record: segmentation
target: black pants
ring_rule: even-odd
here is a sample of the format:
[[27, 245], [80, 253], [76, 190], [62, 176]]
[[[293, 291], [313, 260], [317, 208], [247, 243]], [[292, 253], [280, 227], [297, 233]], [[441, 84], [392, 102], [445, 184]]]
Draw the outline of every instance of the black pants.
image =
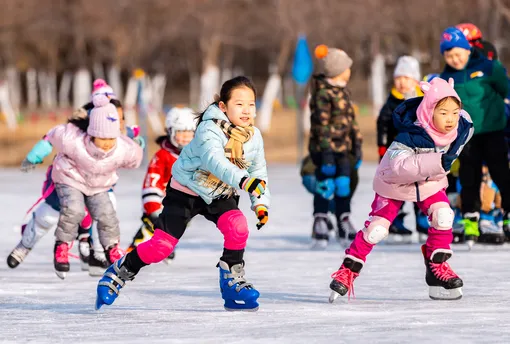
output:
[[[335, 160], [337, 167], [337, 173], [335, 177], [342, 175], [348, 175], [350, 178], [350, 194], [346, 197], [339, 197], [335, 195], [334, 200], [335, 212], [337, 219], [344, 213], [350, 213], [351, 209], [350, 205], [352, 197], [357, 187], [359, 180], [358, 170], [354, 167], [356, 163], [352, 157], [345, 157], [342, 155], [335, 156]], [[314, 196], [314, 210], [313, 214], [321, 213], [326, 214], [331, 209], [330, 205], [332, 201], [326, 199], [316, 194]], [[329, 178], [321, 174], [320, 168], [322, 161], [320, 154], [311, 154], [311, 157], [314, 163], [317, 167], [316, 172], [316, 179], [319, 181]]]
[[[190, 195], [174, 189], [168, 186], [166, 191], [166, 195], [163, 201], [163, 210], [155, 224], [155, 228], [161, 229], [175, 238], [180, 239], [184, 233], [190, 220], [197, 215], [201, 215], [213, 223], [217, 224], [219, 218], [225, 213], [232, 210], [238, 210], [239, 197], [237, 196], [216, 199], [210, 204], [205, 203], [201, 197]], [[221, 259], [231, 266], [243, 262], [244, 250], [231, 250], [224, 248]], [[136, 248], [127, 255], [125, 264], [130, 271], [139, 272], [140, 268], [146, 265], [139, 257]]]
[[502, 206], [505, 211], [510, 211], [510, 172], [508, 158], [508, 148], [503, 131], [493, 132], [474, 135], [464, 148], [460, 156], [460, 165], [459, 176], [461, 185], [462, 213], [473, 212], [479, 212], [481, 207], [480, 192], [480, 187], [482, 180], [482, 163], [485, 162], [488, 168], [492, 179], [499, 189], [502, 197]]

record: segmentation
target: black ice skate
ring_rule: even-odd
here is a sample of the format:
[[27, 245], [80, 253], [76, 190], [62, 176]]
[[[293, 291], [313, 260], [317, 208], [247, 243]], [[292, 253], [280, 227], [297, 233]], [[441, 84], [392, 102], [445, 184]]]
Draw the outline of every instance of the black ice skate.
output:
[[457, 300], [462, 298], [462, 290], [463, 282], [453, 270], [446, 261], [452, 256], [452, 251], [447, 249], [435, 249], [429, 259], [425, 258], [425, 245], [422, 245], [422, 252], [425, 260], [426, 270], [426, 282], [429, 287], [429, 297], [434, 300]]

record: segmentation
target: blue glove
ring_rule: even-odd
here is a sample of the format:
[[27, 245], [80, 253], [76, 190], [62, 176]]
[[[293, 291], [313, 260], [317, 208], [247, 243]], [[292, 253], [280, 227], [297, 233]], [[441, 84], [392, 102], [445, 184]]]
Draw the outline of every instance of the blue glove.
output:
[[335, 188], [335, 184], [333, 179], [326, 179], [321, 181], [317, 181], [316, 193], [323, 198], [328, 200], [332, 200], [334, 197]]
[[357, 161], [354, 167], [356, 171], [357, 170], [358, 170], [362, 163], [362, 159], [361, 159], [357, 160]]
[[143, 137], [139, 136], [132, 139], [137, 143], [138, 143], [143, 150], [145, 150], [146, 146], [146, 141]]
[[335, 165], [327, 164], [321, 166], [320, 170], [323, 175], [327, 177], [333, 177], [336, 173], [336, 167]]
[[39, 164], [43, 162], [44, 158], [50, 154], [51, 154], [53, 148], [50, 142], [49, 142], [45, 140], [40, 140], [32, 149], [27, 155], [26, 158], [27, 161], [32, 164]]
[[350, 177], [346, 176], [340, 176], [336, 178], [335, 178], [334, 182], [335, 186], [335, 192], [336, 196], [341, 197], [347, 197], [349, 196], [351, 192], [350, 187]]
[[453, 163], [458, 157], [458, 155], [456, 154], [450, 154], [446, 153], [441, 156], [441, 162], [442, 166], [446, 172], [450, 171], [451, 167]]
[[302, 178], [302, 183], [308, 192], [315, 194], [317, 189], [317, 184], [316, 177], [313, 175], [304, 175]]

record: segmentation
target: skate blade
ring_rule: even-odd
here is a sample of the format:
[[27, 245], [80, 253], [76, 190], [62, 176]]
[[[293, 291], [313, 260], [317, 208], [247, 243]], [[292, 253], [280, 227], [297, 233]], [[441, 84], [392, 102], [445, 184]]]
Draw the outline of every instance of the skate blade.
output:
[[434, 300], [457, 300], [461, 299], [463, 294], [462, 292], [462, 288], [448, 289], [446, 289], [442, 287], [436, 287], [432, 286], [430, 287], [429, 288], [429, 297]]
[[89, 266], [88, 268], [89, 276], [94, 277], [99, 277], [103, 275], [106, 269], [100, 268], [102, 267], [93, 266]]
[[87, 271], [89, 270], [89, 266], [88, 263], [82, 261], [80, 262], [81, 264], [81, 270], [83, 271]]
[[173, 259], [167, 259], [169, 258], [163, 260], [163, 262], [167, 265], [171, 265], [173, 263]]
[[226, 311], [233, 312], [255, 312], [259, 310], [259, 306], [257, 306], [253, 308], [230, 308], [226, 306], [224, 306], [224, 308]]
[[59, 271], [57, 271], [55, 270], [56, 275], [61, 279], [64, 280], [66, 278], [67, 274], [67, 272]]
[[253, 299], [250, 299], [246, 301], [241, 300], [237, 301], [238, 300], [225, 300], [224, 306], [225, 310], [230, 311], [236, 311], [255, 312], [259, 309], [259, 305], [257, 301]]
[[312, 242], [311, 249], [314, 250], [323, 250], [327, 248], [328, 244], [328, 240], [320, 240], [314, 239]]
[[339, 296], [340, 298], [340, 294], [334, 291], [332, 291], [329, 297], [329, 303], [333, 303]]

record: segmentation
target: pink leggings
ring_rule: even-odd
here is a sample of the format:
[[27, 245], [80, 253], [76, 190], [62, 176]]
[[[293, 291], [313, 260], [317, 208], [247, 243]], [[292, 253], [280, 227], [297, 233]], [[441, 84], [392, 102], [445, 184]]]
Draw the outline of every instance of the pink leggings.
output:
[[[354, 240], [346, 251], [347, 254], [366, 261], [366, 257], [371, 251], [375, 244], [371, 243], [365, 238], [367, 230], [373, 221], [377, 221], [384, 226], [389, 226], [393, 221], [398, 213], [403, 201], [390, 199], [376, 194], [371, 207], [370, 219], [365, 222], [365, 228], [358, 232]], [[425, 252], [426, 258], [429, 258], [434, 250], [439, 249], [450, 249], [450, 245], [453, 239], [452, 228], [450, 227], [437, 229], [431, 226], [428, 230], [428, 237], [425, 246]], [[422, 201], [416, 203], [423, 213], [429, 215], [429, 219], [432, 224], [437, 224], [437, 209], [446, 207], [445, 203], [449, 206], [449, 200], [444, 190], [442, 190]]]

